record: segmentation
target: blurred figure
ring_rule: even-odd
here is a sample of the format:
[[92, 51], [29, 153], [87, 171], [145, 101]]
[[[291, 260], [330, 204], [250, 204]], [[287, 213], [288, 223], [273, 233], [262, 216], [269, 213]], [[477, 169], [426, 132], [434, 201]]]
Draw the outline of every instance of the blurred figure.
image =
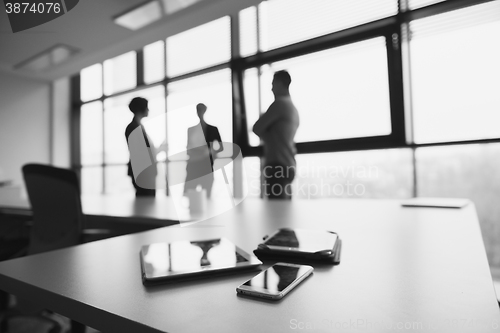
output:
[[207, 191], [207, 196], [210, 197], [214, 179], [213, 173], [214, 155], [222, 150], [221, 137], [217, 127], [207, 124], [203, 117], [208, 109], [206, 105], [199, 103], [196, 107], [198, 117], [200, 122], [196, 125], [188, 129], [188, 135], [187, 150], [189, 158], [187, 162], [186, 171], [186, 180], [184, 188], [185, 195], [189, 189], [195, 189], [199, 186]]
[[272, 91], [275, 97], [275, 101], [271, 104], [266, 113], [263, 114], [255, 124], [252, 131], [263, 140], [264, 148], [264, 166], [263, 170], [264, 184], [264, 195], [271, 199], [291, 199], [292, 193], [291, 184], [295, 176], [296, 163], [295, 158], [296, 150], [294, 140], [295, 135], [299, 126], [299, 114], [291, 99], [289, 88], [291, 81], [291, 77], [287, 71], [279, 71], [274, 74], [272, 85]]
[[[141, 130], [147, 147], [154, 148], [151, 138], [148, 136], [144, 127], [141, 123], [141, 120], [149, 115], [148, 102], [145, 98], [137, 97], [130, 102], [129, 107], [130, 111], [134, 114], [134, 117], [129, 125], [126, 127], [125, 134], [130, 153], [132, 154], [131, 146], [129, 142], [129, 138], [133, 131], [138, 128]], [[134, 176], [131, 160], [128, 161], [128, 175], [131, 177], [132, 183], [136, 191], [136, 197], [147, 196], [153, 196], [154, 198], [156, 192], [154, 188], [157, 173], [156, 164], [156, 160], [154, 160], [148, 171], [143, 173], [148, 178], [144, 183], [153, 184], [153, 189], [143, 188], [136, 183], [136, 179], [139, 175]]]

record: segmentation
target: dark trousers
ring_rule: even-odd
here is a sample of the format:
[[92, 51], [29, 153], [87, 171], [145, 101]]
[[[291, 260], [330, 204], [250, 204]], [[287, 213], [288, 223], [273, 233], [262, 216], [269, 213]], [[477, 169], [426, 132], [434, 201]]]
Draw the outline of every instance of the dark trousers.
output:
[[184, 188], [184, 194], [187, 194], [187, 191], [191, 189], [196, 189], [198, 185], [207, 192], [207, 197], [210, 198], [211, 196], [211, 192], [214, 182], [213, 165], [210, 160], [200, 160], [202, 161], [188, 162], [186, 168], [186, 176]]
[[264, 196], [270, 199], [281, 199], [290, 200], [292, 197], [292, 183], [295, 176], [295, 166], [287, 166], [272, 164], [273, 165], [268, 165], [263, 168], [264, 188]]
[[133, 176], [130, 176], [133, 185], [136, 191], [136, 197], [143, 197], [147, 196], [151, 197], [155, 197], [156, 191], [155, 189], [145, 189], [137, 185]]

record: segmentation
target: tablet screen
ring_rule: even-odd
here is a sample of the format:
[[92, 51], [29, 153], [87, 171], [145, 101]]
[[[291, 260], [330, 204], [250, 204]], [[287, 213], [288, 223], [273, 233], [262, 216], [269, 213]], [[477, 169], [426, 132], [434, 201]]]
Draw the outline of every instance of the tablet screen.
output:
[[157, 243], [144, 246], [141, 251], [143, 270], [147, 279], [176, 276], [223, 269], [235, 268], [243, 266], [256, 265], [261, 263], [256, 258], [247, 254], [225, 238], [197, 241], [179, 241], [168, 243]]

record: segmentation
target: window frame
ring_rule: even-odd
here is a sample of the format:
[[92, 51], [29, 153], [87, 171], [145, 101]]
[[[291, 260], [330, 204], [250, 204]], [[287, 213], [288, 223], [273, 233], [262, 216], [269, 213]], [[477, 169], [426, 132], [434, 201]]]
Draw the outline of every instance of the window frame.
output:
[[[402, 86], [402, 71], [401, 54], [400, 38], [399, 37], [397, 47], [393, 47], [392, 38], [393, 34], [399, 35], [399, 31], [394, 28], [396, 17], [390, 17], [312, 39], [243, 58], [235, 59], [232, 66], [233, 71], [237, 71], [241, 75], [246, 70], [275, 62], [334, 48], [378, 37], [384, 37], [386, 42], [389, 88], [391, 131], [390, 135], [359, 137], [353, 138], [303, 142], [296, 142], [297, 153], [310, 153], [329, 152], [393, 147], [404, 144], [406, 140], [403, 91]], [[240, 136], [238, 142], [245, 156], [262, 156], [262, 146], [254, 147], [249, 144], [248, 132], [245, 131], [244, 136]], [[245, 110], [245, 105], [242, 101], [240, 106]], [[238, 85], [243, 86], [242, 79]], [[246, 128], [246, 123], [240, 126]]]

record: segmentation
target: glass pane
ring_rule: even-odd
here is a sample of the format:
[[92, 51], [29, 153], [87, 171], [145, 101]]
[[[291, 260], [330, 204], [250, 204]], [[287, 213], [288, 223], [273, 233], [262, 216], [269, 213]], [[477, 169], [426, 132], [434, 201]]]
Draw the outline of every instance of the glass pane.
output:
[[360, 151], [352, 152], [313, 154], [301, 154], [296, 156], [297, 163], [296, 178], [294, 182], [293, 191], [295, 198], [308, 199], [332, 197], [367, 198], [408, 198], [412, 196], [413, 178], [412, 153], [410, 149], [392, 149], [390, 150]]
[[207, 106], [205, 117], [207, 123], [217, 127], [220, 133], [222, 141], [227, 142], [232, 142], [232, 96], [231, 73], [229, 69], [225, 69], [219, 71], [171, 83], [167, 87], [168, 91], [167, 100], [167, 126], [169, 155], [180, 153], [186, 151], [187, 141], [187, 132], [188, 128], [199, 123], [196, 111], [196, 105], [201, 102]]
[[398, 6], [397, 0], [380, 0], [376, 1], [368, 0], [273, 0], [271, 1], [263, 1], [259, 6], [259, 26], [261, 46], [262, 51], [273, 49], [348, 28], [379, 19], [397, 14]]
[[[111, 98], [105, 99], [105, 118], [104, 122], [105, 130], [105, 163], [127, 163], [129, 159], [129, 153], [125, 135], [125, 129], [134, 117], [128, 106], [131, 100], [135, 97], [142, 97], [148, 99], [149, 117], [143, 120], [144, 126], [148, 135], [152, 140], [156, 148], [166, 139], [166, 128], [164, 119], [165, 109], [164, 86], [157, 86], [150, 88], [141, 90]], [[161, 121], [148, 121], [158, 116]]]
[[421, 143], [493, 138], [500, 137], [500, 93], [500, 43], [500, 2], [496, 1], [481, 5], [412, 22], [411, 27], [414, 37], [411, 42], [411, 64], [415, 142]]
[[99, 98], [102, 96], [102, 64], [96, 64], [81, 70], [80, 75], [80, 80], [81, 84], [80, 91], [81, 99], [83, 102]]
[[165, 46], [163, 41], [159, 41], [148, 45], [144, 47], [144, 80], [146, 84], [156, 82], [162, 80], [165, 76]]
[[486, 250], [490, 266], [500, 268], [500, 216], [500, 206], [497, 201], [500, 196], [500, 169], [498, 165], [498, 156], [500, 156], [500, 144], [491, 144], [419, 148], [416, 152], [418, 189], [418, 196], [441, 197], [450, 197], [469, 198], [474, 202], [477, 211]]
[[158, 86], [143, 90], [140, 93], [142, 97], [146, 98], [149, 102], [148, 106], [150, 111], [148, 117], [144, 123], [144, 127], [154, 143], [155, 147], [159, 147], [167, 139], [166, 112], [165, 90], [164, 86]]
[[98, 101], [87, 104], [85, 104], [81, 107], [80, 126], [80, 133], [81, 165], [95, 165], [102, 164], [103, 160], [103, 125], [102, 102]]
[[258, 71], [255, 67], [244, 72], [244, 81], [243, 81], [245, 97], [245, 106], [246, 114], [247, 128], [249, 135], [249, 142], [251, 146], [257, 146], [260, 144], [260, 140], [258, 136], [252, 131], [253, 124], [257, 121], [260, 115], [259, 98], [259, 82]]
[[105, 159], [106, 163], [127, 163], [129, 159], [129, 153], [125, 135], [125, 130], [127, 126], [133, 118], [133, 114], [128, 110], [128, 104], [132, 98], [132, 96], [127, 96], [128, 98], [120, 97], [106, 99], [105, 102], [104, 124], [105, 128]]
[[104, 91], [106, 95], [110, 95], [122, 91], [136, 87], [137, 81], [137, 75], [136, 52], [132, 51], [114, 58], [104, 61]]
[[166, 39], [167, 59], [167, 75], [171, 77], [230, 61], [231, 52], [230, 29], [230, 18], [226, 16], [216, 20], [170, 37]]
[[105, 194], [124, 194], [128, 192], [135, 193], [135, 190], [132, 184], [131, 179], [132, 178], [127, 175], [128, 169], [127, 165], [120, 165], [116, 166], [109, 166], [105, 167]]
[[81, 169], [81, 193], [85, 195], [99, 194], [103, 194], [103, 174], [102, 167], [85, 167]]
[[255, 54], [258, 50], [257, 39], [257, 7], [249, 7], [239, 12], [240, 51], [240, 55], [243, 57]]
[[445, 1], [446, 0], [409, 0], [409, 8], [412, 9], [420, 8], [426, 6], [437, 3]]
[[[261, 84], [261, 94], [262, 110], [266, 110], [274, 100], [271, 88], [273, 72], [285, 69], [290, 73], [292, 80], [290, 87], [290, 93], [293, 101], [299, 112], [300, 118], [300, 125], [295, 138], [295, 142], [302, 142], [384, 135], [391, 134], [390, 109], [387, 58], [384, 38], [381, 37], [299, 57], [290, 59], [262, 67]], [[253, 95], [251, 81], [243, 87], [249, 91], [249, 98]], [[251, 75], [245, 77], [245, 81], [252, 80]]]

